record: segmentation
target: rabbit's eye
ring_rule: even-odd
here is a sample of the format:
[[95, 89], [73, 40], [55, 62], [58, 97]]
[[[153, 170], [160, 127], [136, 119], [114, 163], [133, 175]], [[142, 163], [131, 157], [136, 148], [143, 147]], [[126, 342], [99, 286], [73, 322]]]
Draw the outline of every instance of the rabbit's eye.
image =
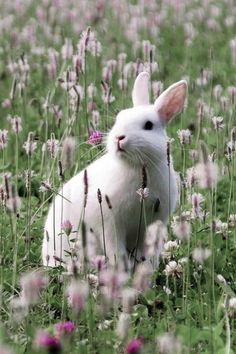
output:
[[143, 129], [146, 130], [152, 130], [153, 126], [153, 123], [151, 121], [147, 121], [144, 126]]

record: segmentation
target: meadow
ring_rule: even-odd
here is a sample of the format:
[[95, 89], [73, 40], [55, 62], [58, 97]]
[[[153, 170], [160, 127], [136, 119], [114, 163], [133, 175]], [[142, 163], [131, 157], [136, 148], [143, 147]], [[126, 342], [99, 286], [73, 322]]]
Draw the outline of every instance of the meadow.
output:
[[[236, 171], [235, 162], [236, 140], [236, 74], [236, 5], [234, 0], [119, 0], [14, 0], [10, 1], [0, 0], [0, 283], [0, 354], [21, 353], [144, 353], [177, 354], [197, 353], [236, 354], [236, 262]], [[108, 268], [101, 254], [91, 260], [84, 272], [80, 272], [72, 262], [68, 267], [47, 268], [42, 266], [41, 252], [44, 222], [52, 199], [61, 185], [105, 152], [103, 139], [113, 125], [117, 112], [132, 105], [131, 92], [135, 78], [141, 71], [148, 71], [151, 77], [150, 90], [152, 102], [171, 84], [182, 79], [188, 81], [188, 100], [184, 111], [169, 124], [167, 130], [174, 167], [178, 175], [180, 193], [178, 205], [167, 226], [154, 235], [148, 245], [149, 256], [160, 255], [160, 265], [153, 270], [145, 261], [139, 264], [134, 272]], [[161, 236], [165, 242], [162, 250], [158, 241]], [[71, 230], [68, 224], [63, 226], [69, 234]]]

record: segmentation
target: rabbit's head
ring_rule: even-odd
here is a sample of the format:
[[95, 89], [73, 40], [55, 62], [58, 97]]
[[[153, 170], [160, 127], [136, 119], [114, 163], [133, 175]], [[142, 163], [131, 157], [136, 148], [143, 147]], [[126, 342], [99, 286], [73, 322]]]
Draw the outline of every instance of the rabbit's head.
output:
[[149, 92], [148, 88], [149, 82], [149, 74], [146, 72], [142, 72], [137, 77], [134, 84], [132, 96], [133, 104], [133, 108], [123, 110], [117, 115], [115, 123], [108, 136], [107, 147], [108, 152], [114, 154], [116, 157], [124, 159], [133, 164], [138, 165], [144, 165], [158, 161], [163, 161], [167, 155], [167, 138], [165, 130], [166, 124], [177, 114], [183, 110], [187, 92], [187, 82], [183, 80], [172, 85], [159, 96], [153, 104], [149, 104]]

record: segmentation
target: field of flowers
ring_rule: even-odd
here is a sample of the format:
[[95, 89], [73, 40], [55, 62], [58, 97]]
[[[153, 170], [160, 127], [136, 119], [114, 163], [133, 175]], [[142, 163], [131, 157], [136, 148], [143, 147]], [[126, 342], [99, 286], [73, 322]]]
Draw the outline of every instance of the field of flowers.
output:
[[[21, 353], [146, 353], [174, 354], [200, 353], [229, 354], [236, 353], [236, 171], [235, 162], [236, 140], [236, 5], [234, 0], [16, 0], [9, 1], [0, 0], [0, 283], [0, 354]], [[174, 166], [178, 174], [180, 194], [178, 205], [167, 226], [159, 225], [159, 230], [146, 241], [147, 256], [155, 256], [161, 252], [159, 268], [152, 268], [147, 260], [138, 264], [134, 272], [108, 266], [103, 255], [98, 255], [89, 261], [82, 273], [72, 261], [66, 267], [48, 268], [42, 266], [41, 252], [44, 222], [52, 199], [61, 185], [105, 152], [104, 139], [114, 123], [116, 114], [124, 108], [132, 107], [131, 92], [135, 78], [142, 70], [150, 73], [150, 92], [153, 101], [171, 84], [182, 79], [188, 81], [188, 100], [185, 110], [169, 124], [167, 129]], [[62, 227], [69, 236], [71, 231], [70, 223], [67, 219]], [[144, 202], [144, 191], [139, 190], [136, 203]], [[161, 251], [160, 238], [165, 241]], [[110, 202], [103, 197], [102, 203]]]

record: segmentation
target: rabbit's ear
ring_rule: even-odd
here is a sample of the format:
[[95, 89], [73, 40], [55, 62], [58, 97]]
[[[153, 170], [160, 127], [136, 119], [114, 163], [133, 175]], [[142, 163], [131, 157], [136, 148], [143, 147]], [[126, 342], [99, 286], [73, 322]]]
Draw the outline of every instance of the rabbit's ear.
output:
[[149, 103], [149, 86], [148, 88], [149, 80], [149, 76], [148, 72], [141, 72], [137, 77], [134, 83], [133, 91], [132, 92], [132, 96], [133, 106], [148, 105]]
[[161, 94], [156, 100], [154, 104], [155, 109], [158, 114], [160, 118], [165, 124], [169, 122], [175, 115], [183, 111], [186, 99], [187, 93], [187, 83], [184, 79], [172, 85]]

